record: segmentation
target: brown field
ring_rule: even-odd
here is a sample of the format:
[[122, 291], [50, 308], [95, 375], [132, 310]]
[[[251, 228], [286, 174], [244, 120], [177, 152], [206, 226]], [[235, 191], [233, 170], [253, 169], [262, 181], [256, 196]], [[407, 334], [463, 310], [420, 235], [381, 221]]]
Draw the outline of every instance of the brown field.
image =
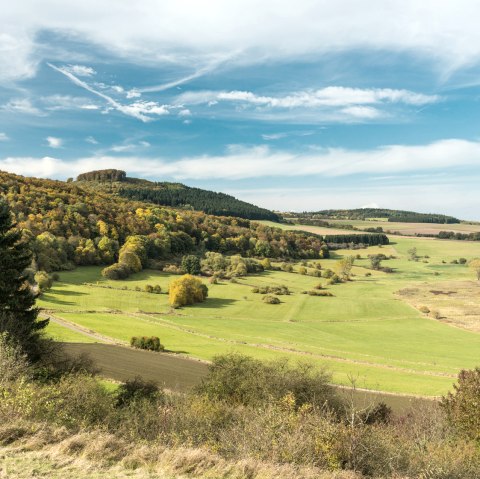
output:
[[403, 300], [418, 310], [425, 307], [429, 309], [425, 314], [433, 319], [476, 332], [480, 332], [480, 282], [470, 281], [448, 281], [436, 283], [415, 285], [415, 287], [402, 289], [396, 293]]
[[399, 231], [402, 235], [429, 234], [435, 235], [442, 231], [449, 231], [463, 233], [480, 232], [480, 224], [466, 224], [462, 223], [458, 224], [440, 224], [418, 223], [389, 222], [385, 221], [378, 221], [344, 220], [328, 220], [332, 225], [339, 224], [350, 224], [358, 228], [382, 227], [384, 231], [389, 230], [393, 232]]
[[[167, 389], [181, 392], [185, 392], [196, 386], [207, 373], [209, 367], [206, 363], [169, 354], [155, 353], [132, 349], [127, 347], [109, 344], [93, 343], [63, 343], [66, 352], [74, 356], [86, 354], [94, 361], [101, 375], [119, 381], [125, 381], [139, 376], [146, 380], [153, 381]], [[405, 395], [400, 395], [356, 389], [342, 387], [338, 389], [338, 394], [348, 401], [353, 401], [356, 406], [362, 408], [376, 402], [384, 402], [396, 412], [400, 412], [409, 409], [419, 403], [431, 400]]]

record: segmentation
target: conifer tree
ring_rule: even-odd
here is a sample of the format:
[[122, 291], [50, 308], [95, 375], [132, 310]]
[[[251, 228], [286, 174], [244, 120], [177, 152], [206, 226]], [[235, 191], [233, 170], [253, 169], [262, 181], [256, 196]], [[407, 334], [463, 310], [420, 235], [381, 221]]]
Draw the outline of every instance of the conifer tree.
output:
[[21, 232], [15, 229], [8, 204], [0, 198], [0, 333], [6, 332], [13, 341], [17, 343], [32, 360], [38, 359], [39, 351], [40, 331], [48, 325], [48, 320], [37, 321], [38, 310], [35, 306], [35, 295], [27, 281], [26, 269], [30, 266], [32, 259], [32, 253], [26, 243], [21, 240]]

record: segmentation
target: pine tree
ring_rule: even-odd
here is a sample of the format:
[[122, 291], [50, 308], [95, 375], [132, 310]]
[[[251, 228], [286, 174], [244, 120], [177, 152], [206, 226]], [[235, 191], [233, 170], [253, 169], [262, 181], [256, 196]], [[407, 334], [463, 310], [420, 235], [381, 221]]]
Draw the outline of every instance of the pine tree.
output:
[[25, 242], [21, 240], [21, 232], [15, 229], [8, 205], [5, 201], [0, 199], [0, 333], [7, 332], [13, 341], [17, 343], [33, 361], [39, 358], [39, 343], [42, 329], [47, 326], [49, 320], [37, 321], [38, 310], [35, 306], [35, 295], [27, 281], [25, 270], [31, 265], [32, 253]]

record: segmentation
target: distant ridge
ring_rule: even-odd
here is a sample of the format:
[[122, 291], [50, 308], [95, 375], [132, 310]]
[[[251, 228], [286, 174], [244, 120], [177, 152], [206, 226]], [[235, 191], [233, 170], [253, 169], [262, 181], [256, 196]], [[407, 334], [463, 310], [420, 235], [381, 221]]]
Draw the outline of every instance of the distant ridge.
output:
[[126, 199], [154, 203], [158, 205], [198, 210], [210, 214], [220, 216], [233, 216], [253, 220], [268, 220], [276, 222], [280, 222], [280, 217], [270, 210], [239, 200], [232, 196], [224, 193], [210, 191], [184, 185], [180, 183], [162, 182], [153, 182], [142, 179], [127, 177], [125, 170], [107, 169], [87, 172], [79, 175], [76, 181], [92, 189], [115, 194]]
[[409, 211], [377, 208], [362, 208], [358, 209], [338, 209], [322, 210], [314, 212], [292, 213], [290, 215], [300, 218], [321, 219], [365, 220], [379, 218], [386, 219], [390, 222], [428, 223], [449, 224], [460, 223], [460, 220], [454, 217], [441, 214], [431, 213], [421, 213]]

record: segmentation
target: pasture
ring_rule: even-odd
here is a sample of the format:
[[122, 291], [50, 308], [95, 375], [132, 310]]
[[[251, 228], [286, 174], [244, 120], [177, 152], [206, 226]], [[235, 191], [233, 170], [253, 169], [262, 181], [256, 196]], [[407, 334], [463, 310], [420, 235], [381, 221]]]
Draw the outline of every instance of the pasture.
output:
[[[443, 395], [452, 386], [459, 369], [477, 367], [480, 357], [480, 337], [477, 333], [451, 326], [446, 313], [438, 320], [420, 312], [396, 293], [413, 285], [430, 284], [441, 291], [444, 283], [454, 281], [471, 282], [473, 275], [467, 266], [449, 263], [460, 256], [468, 258], [480, 256], [480, 245], [472, 242], [439, 241], [395, 237], [395, 244], [354, 251], [338, 251], [335, 258], [321, 261], [322, 268], [334, 269], [341, 255], [360, 254], [362, 258], [355, 261], [353, 281], [326, 287], [334, 297], [314, 297], [302, 293], [325, 279], [298, 274], [298, 264], [294, 272], [270, 271], [238, 279], [236, 283], [224, 280], [215, 285], [209, 285], [209, 297], [205, 303], [176, 310], [170, 309], [166, 292], [173, 275], [147, 269], [123, 281], [108, 281], [100, 275], [101, 267], [85, 267], [61, 274], [61, 281], [39, 299], [39, 305], [49, 314], [126, 344], [133, 335], [157, 335], [169, 351], [209, 361], [216, 354], [235, 351], [266, 359], [285, 355], [293, 361], [310, 361], [330, 370], [336, 383], [349, 386], [353, 381], [358, 387], [391, 392], [431, 396]], [[281, 304], [273, 305], [262, 302], [262, 295], [253, 293], [252, 287], [268, 285], [288, 285], [292, 295], [280, 296]], [[73, 342], [93, 340], [53, 322], [48, 328], [56, 339]], [[380, 252], [396, 257], [383, 263], [396, 271], [390, 274], [370, 270], [367, 255]], [[415, 245], [419, 256], [429, 256], [416, 262], [407, 260], [407, 250]], [[162, 294], [147, 293], [142, 291], [146, 284], [161, 284]]]

